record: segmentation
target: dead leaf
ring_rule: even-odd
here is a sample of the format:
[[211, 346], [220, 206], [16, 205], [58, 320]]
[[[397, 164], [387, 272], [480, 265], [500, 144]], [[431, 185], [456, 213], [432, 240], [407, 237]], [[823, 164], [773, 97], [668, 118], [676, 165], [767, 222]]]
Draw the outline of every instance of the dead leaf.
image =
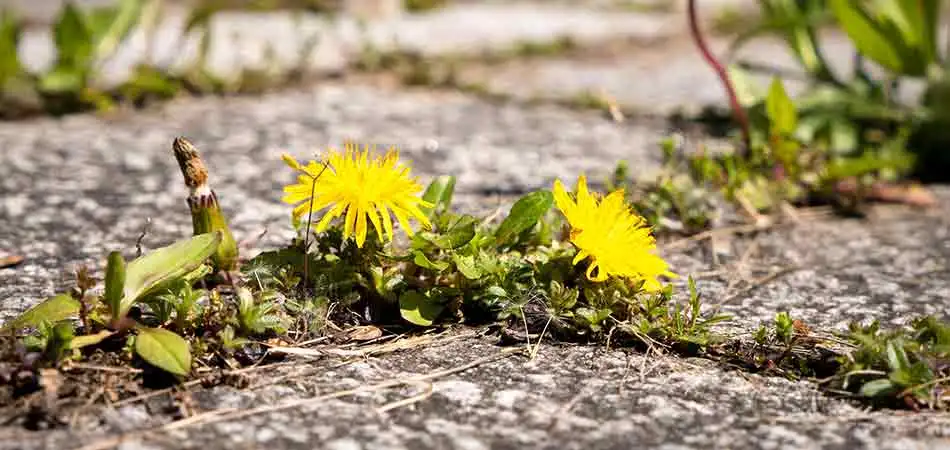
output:
[[16, 266], [23, 262], [25, 258], [20, 255], [9, 255], [11, 256], [0, 257], [0, 269], [12, 267]]
[[383, 335], [383, 331], [378, 327], [370, 325], [366, 325], [353, 328], [347, 331], [347, 336], [350, 340], [359, 341], [367, 341], [379, 338]]
[[873, 187], [869, 197], [873, 199], [888, 202], [900, 203], [920, 207], [933, 207], [936, 203], [936, 199], [930, 190], [918, 185], [900, 185], [885, 183], [877, 183]]
[[935, 206], [937, 202], [931, 191], [919, 185], [913, 184], [898, 184], [883, 182], [874, 183], [869, 189], [859, 187], [855, 179], [849, 178], [836, 183], [835, 190], [840, 194], [856, 196], [863, 194], [867, 199], [876, 201], [903, 204], [925, 208]]

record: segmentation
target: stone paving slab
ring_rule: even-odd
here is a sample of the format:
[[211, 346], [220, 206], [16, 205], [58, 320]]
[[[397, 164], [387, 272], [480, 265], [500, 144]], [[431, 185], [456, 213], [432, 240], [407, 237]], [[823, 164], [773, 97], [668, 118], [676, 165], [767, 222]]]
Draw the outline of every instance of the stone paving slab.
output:
[[[475, 65], [462, 69], [460, 77], [463, 83], [481, 86], [488, 92], [523, 100], [572, 101], [595, 95], [605, 95], [625, 109], [644, 114], [666, 115], [676, 113], [692, 115], [709, 106], [726, 107], [728, 102], [719, 78], [704, 60], [690, 38], [683, 34], [651, 42], [622, 46], [617, 49], [542, 59], [512, 61], [499, 65], [481, 66]], [[728, 60], [731, 37], [709, 36], [710, 49], [726, 63], [741, 61], [771, 68], [781, 74], [786, 88], [793, 97], [802, 94], [807, 86], [805, 76], [785, 43], [777, 39], [767, 38], [752, 41]], [[822, 34], [823, 51], [833, 72], [848, 80], [853, 67], [854, 47], [845, 35], [830, 31]], [[761, 95], [766, 93], [773, 74], [750, 70], [749, 78], [757, 92]], [[909, 80], [898, 93], [904, 102], [915, 102], [922, 91], [921, 83]], [[685, 18], [680, 16], [682, 28], [686, 27]]]
[[[335, 17], [286, 11], [262, 12], [227, 11], [216, 14], [210, 23], [211, 43], [208, 58], [208, 68], [224, 76], [231, 76], [244, 67], [257, 68], [273, 64], [265, 55], [271, 50], [278, 67], [302, 67], [316, 73], [333, 73], [342, 70], [357, 59], [368, 46], [383, 52], [400, 49], [419, 52], [424, 55], [475, 54], [507, 50], [522, 42], [551, 42], [568, 37], [581, 46], [614, 40], [648, 40], [681, 32], [675, 14], [634, 11], [604, 11], [578, 6], [520, 2], [511, 4], [477, 3], [450, 6], [429, 12], [363, 21], [347, 14]], [[139, 29], [103, 68], [102, 83], [110, 84], [123, 79], [134, 64], [146, 61], [180, 68], [196, 60], [199, 46], [198, 36], [181, 37], [187, 15], [185, 8], [169, 7], [163, 20], [155, 31], [151, 56], [146, 50], [148, 46], [145, 32]], [[51, 65], [56, 57], [51, 38], [46, 29], [32, 29], [25, 34], [20, 47], [21, 58], [30, 70], [40, 70]], [[317, 44], [309, 56], [303, 53], [313, 39]]]
[[[86, 431], [32, 433], [0, 427], [0, 449], [78, 448], [123, 435], [119, 449], [360, 449], [617, 449], [640, 448], [673, 449], [713, 448], [880, 449], [950, 449], [950, 419], [949, 415], [871, 412], [817, 393], [813, 384], [727, 371], [710, 361], [638, 354], [623, 350], [544, 344], [533, 361], [519, 355], [481, 365], [462, 373], [433, 380], [430, 385], [371, 391], [345, 398], [315, 401], [309, 405], [147, 435], [135, 434], [170, 421], [159, 412], [170, 403], [165, 399], [107, 409], [100, 417], [83, 417], [78, 423], [91, 425]], [[235, 408], [242, 410], [317, 396], [462, 365], [501, 352], [491, 338], [469, 337], [342, 365], [338, 359], [302, 363], [264, 374], [274, 381], [243, 391], [222, 387], [192, 393], [193, 404], [200, 409]], [[431, 397], [381, 414], [376, 410], [431, 389]]]
[[[22, 266], [0, 270], [0, 320], [5, 320], [42, 298], [68, 286], [67, 269], [86, 262], [98, 269], [109, 249], [121, 249], [129, 256], [146, 217], [154, 218], [145, 246], [153, 248], [190, 234], [183, 187], [169, 148], [173, 136], [187, 135], [199, 146], [212, 169], [212, 178], [240, 239], [270, 229], [260, 247], [278, 246], [289, 238], [288, 208], [279, 203], [280, 186], [293, 177], [277, 158], [283, 149], [301, 158], [316, 148], [351, 138], [398, 144], [424, 182], [441, 173], [458, 175], [460, 207], [473, 212], [494, 209], [500, 198], [549, 185], [555, 176], [571, 179], [582, 172], [605, 175], [621, 157], [640, 171], [658, 165], [654, 141], [666, 133], [663, 123], [612, 123], [599, 114], [546, 106], [527, 107], [492, 103], [458, 94], [332, 84], [260, 97], [184, 99], [139, 114], [103, 119], [87, 115], [0, 125], [0, 251], [24, 254], [28, 260]], [[950, 416], [863, 412], [850, 404], [819, 395], [811, 384], [728, 371], [707, 361], [651, 356], [592, 346], [545, 345], [533, 363], [516, 356], [433, 381], [433, 397], [380, 416], [373, 408], [419, 393], [418, 388], [320, 402], [300, 410], [281, 411], [143, 438], [131, 437], [121, 448], [424, 448], [876, 448], [950, 448]], [[950, 299], [949, 188], [937, 186], [940, 208], [930, 212], [884, 207], [873, 220], [815, 220], [734, 240], [717, 265], [705, 242], [665, 253], [677, 272], [699, 275], [699, 287], [710, 306], [732, 296], [724, 311], [737, 315], [733, 331], [747, 333], [783, 309], [812, 326], [841, 329], [847, 321], [877, 319], [894, 326], [919, 313], [946, 314]], [[333, 359], [284, 368], [261, 379], [269, 386], [242, 392], [223, 387], [194, 393], [200, 409], [260, 406], [462, 364], [499, 353], [494, 339], [471, 337], [344, 365]], [[66, 448], [169, 422], [168, 409], [160, 405], [130, 406], [78, 418], [79, 429], [32, 433], [10, 426], [0, 428], [0, 449]], [[727, 285], [739, 274], [754, 278], [766, 270], [799, 267], [754, 289], [736, 292]], [[748, 273], [732, 264], [746, 258]]]

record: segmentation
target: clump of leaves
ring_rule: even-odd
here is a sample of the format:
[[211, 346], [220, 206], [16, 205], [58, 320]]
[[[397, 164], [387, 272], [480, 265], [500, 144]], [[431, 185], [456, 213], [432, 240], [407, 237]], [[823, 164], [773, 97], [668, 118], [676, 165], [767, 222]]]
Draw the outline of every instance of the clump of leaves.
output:
[[[296, 64], [286, 69], [276, 59], [276, 54], [270, 47], [265, 54], [265, 68], [241, 67], [238, 76], [226, 78], [210, 71], [206, 66], [211, 45], [210, 21], [217, 12], [228, 7], [220, 1], [210, 1], [195, 6], [187, 18], [181, 35], [177, 37], [179, 45], [190, 36], [196, 37], [199, 42], [197, 59], [180, 70], [171, 70], [165, 63], [152, 61], [153, 40], [157, 38], [156, 27], [163, 13], [163, 0], [121, 0], [112, 5], [93, 7], [80, 7], [74, 2], [65, 2], [50, 30], [56, 52], [55, 62], [50, 69], [40, 72], [29, 72], [20, 61], [18, 48], [26, 23], [9, 8], [0, 8], [0, 117], [12, 119], [38, 114], [60, 115], [91, 110], [110, 111], [120, 104], [139, 107], [153, 101], [167, 99], [186, 91], [195, 94], [220, 94], [261, 92], [271, 87], [296, 82], [304, 76], [305, 67], [317, 43], [313, 36], [302, 46]], [[113, 85], [107, 85], [101, 70], [127, 42], [135, 29], [141, 29], [148, 40], [143, 62], [132, 67], [128, 76]], [[297, 7], [322, 7], [322, 1], [308, 1], [298, 2]]]
[[945, 409], [949, 406], [947, 394], [950, 383], [950, 324], [930, 315], [913, 321], [910, 326], [890, 331], [881, 330], [877, 321], [865, 326], [857, 324], [851, 324], [849, 338], [857, 347], [841, 359], [842, 368], [834, 381], [837, 387], [853, 392], [879, 405], [888, 406], [898, 405], [914, 408]]
[[172, 309], [176, 311], [176, 322], [184, 329], [196, 301], [196, 294], [181, 284], [195, 281], [211, 271], [204, 263], [216, 250], [221, 240], [221, 232], [215, 232], [196, 236], [153, 251], [127, 263], [119, 252], [110, 253], [105, 270], [104, 293], [92, 302], [91, 308], [84, 313], [85, 323], [79, 335], [70, 319], [80, 314], [85, 299], [78, 299], [69, 294], [61, 294], [42, 302], [4, 325], [3, 329], [16, 332], [25, 329], [32, 329], [33, 333], [24, 336], [24, 345], [43, 353], [45, 360], [52, 364], [84, 347], [95, 345], [113, 337], [134, 336], [134, 350], [142, 359], [159, 368], [176, 375], [185, 375], [190, 371], [191, 355], [188, 342], [181, 336], [167, 329], [148, 326], [149, 318], [137, 313], [137, 319], [129, 316], [135, 306], [153, 305], [152, 314], [162, 326], [170, 317]]
[[606, 183], [607, 190], [625, 189], [629, 201], [636, 211], [646, 219], [658, 231], [675, 232], [691, 234], [710, 228], [720, 221], [724, 207], [724, 199], [714, 186], [703, 178], [690, 173], [687, 159], [673, 137], [659, 142], [663, 155], [663, 166], [656, 175], [634, 178], [625, 162], [620, 162]]
[[370, 226], [365, 246], [360, 250], [334, 226], [313, 237], [314, 247], [304, 245], [308, 223], [297, 223], [301, 236], [290, 247], [261, 254], [248, 263], [248, 271], [263, 286], [276, 289], [288, 298], [324, 298], [336, 312], [332, 319], [349, 321], [354, 325], [371, 323], [423, 327], [455, 322], [478, 323], [498, 323], [569, 339], [602, 339], [611, 334], [643, 342], [702, 347], [712, 342], [711, 326], [727, 318], [723, 316], [706, 317], [700, 310], [700, 297], [691, 281], [687, 307], [673, 301], [672, 286], [655, 295], [645, 292], [640, 284], [618, 279], [605, 283], [588, 280], [583, 267], [573, 263], [577, 251], [562, 239], [563, 218], [553, 210], [554, 200], [551, 191], [539, 190], [525, 195], [516, 201], [500, 223], [452, 210], [455, 177], [446, 176], [433, 179], [421, 197], [429, 206], [423, 209], [432, 227], [417, 232], [402, 246], [370, 246], [379, 239]]
[[[808, 147], [819, 147], [828, 167], [826, 177], [842, 180], [856, 178], [859, 183], [890, 182], [910, 173], [926, 177], [946, 167], [946, 158], [934, 150], [946, 141], [939, 130], [946, 121], [941, 93], [946, 85], [946, 57], [939, 40], [941, 1], [856, 3], [844, 0], [791, 2], [780, 0], [759, 1], [763, 20], [761, 25], [738, 37], [733, 44], [733, 52], [756, 37], [767, 34], [782, 38], [808, 77], [804, 90], [797, 98], [799, 121], [790, 131]], [[831, 70], [823, 51], [825, 44], [818, 30], [830, 26], [840, 27], [856, 48], [854, 68], [849, 74]], [[753, 121], [764, 100], [741, 69], [758, 70], [763, 68], [738, 61], [731, 71], [732, 78], [744, 106], [752, 111]], [[925, 93], [915, 101], [904, 102], [898, 90], [910, 80], [924, 81]], [[871, 61], [884, 71], [878, 76], [868, 70], [865, 60]]]

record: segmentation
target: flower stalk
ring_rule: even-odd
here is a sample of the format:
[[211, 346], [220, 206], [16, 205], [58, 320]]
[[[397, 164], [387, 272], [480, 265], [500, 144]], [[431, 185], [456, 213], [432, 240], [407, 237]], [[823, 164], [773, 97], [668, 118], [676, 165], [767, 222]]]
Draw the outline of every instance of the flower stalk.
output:
[[216, 271], [230, 272], [236, 269], [239, 254], [237, 244], [230, 230], [226, 219], [220, 207], [216, 194], [210, 187], [208, 183], [208, 172], [194, 145], [183, 137], [177, 137], [173, 143], [173, 150], [184, 178], [186, 186], [191, 190], [187, 202], [191, 212], [193, 227], [193, 234], [197, 235], [217, 231], [222, 231], [222, 240], [217, 250], [211, 259]]

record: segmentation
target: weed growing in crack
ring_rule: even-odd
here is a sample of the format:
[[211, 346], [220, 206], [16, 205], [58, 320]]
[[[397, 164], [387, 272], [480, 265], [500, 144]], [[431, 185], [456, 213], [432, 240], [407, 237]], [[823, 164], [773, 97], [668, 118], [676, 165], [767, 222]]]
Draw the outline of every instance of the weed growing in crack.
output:
[[559, 179], [551, 190], [541, 189], [518, 198], [501, 222], [453, 211], [454, 177], [437, 177], [423, 190], [393, 150], [380, 157], [372, 148], [348, 144], [343, 152], [331, 149], [324, 158], [302, 164], [287, 156], [283, 159], [299, 177], [285, 190], [297, 236], [287, 245], [242, 262], [232, 241], [226, 220], [208, 183], [207, 171], [194, 146], [178, 138], [174, 147], [189, 187], [194, 236], [127, 261], [118, 251], [108, 254], [101, 294], [86, 271], [78, 272], [76, 289], [48, 299], [3, 326], [5, 347], [16, 346], [23, 351], [6, 351], [0, 365], [12, 365], [19, 377], [106, 354], [145, 373], [158, 370], [179, 380], [194, 376], [194, 365], [234, 368], [259, 363], [269, 355], [268, 347], [311, 340], [341, 329], [412, 331], [458, 323], [496, 325], [505, 333], [515, 330], [566, 340], [609, 341], [684, 354], [717, 357], [744, 368], [797, 379], [821, 377], [826, 390], [885, 404], [944, 409], [950, 325], [932, 318], [921, 319], [907, 329], [884, 333], [873, 326], [853, 328], [850, 335], [832, 339], [783, 313], [777, 314], [772, 324], [756, 332], [751, 343], [727, 339], [713, 329], [730, 317], [704, 310], [701, 295], [691, 277], [687, 279], [688, 296], [680, 300], [668, 280], [677, 276], [657, 253], [653, 230], [622, 187], [605, 195], [591, 190], [582, 175], [570, 192]]
[[[707, 344], [710, 324], [722, 319], [702, 317], [698, 294], [692, 288], [688, 305], [678, 305], [663, 278], [673, 276], [665, 261], [655, 254], [655, 241], [645, 221], [627, 206], [622, 189], [605, 196], [589, 190], [582, 176], [572, 194], [557, 180], [553, 192], [543, 189], [520, 198], [500, 223], [453, 211], [454, 177], [438, 177], [424, 190], [393, 150], [379, 157], [371, 148], [347, 144], [345, 151], [331, 150], [324, 159], [301, 164], [289, 157], [283, 158], [299, 178], [285, 189], [284, 201], [294, 206], [291, 216], [299, 235], [289, 246], [263, 253], [241, 264], [226, 220], [208, 183], [208, 173], [194, 146], [180, 137], [173, 147], [189, 188], [194, 236], [126, 262], [120, 252], [109, 253], [102, 295], [90, 294], [93, 281], [81, 276], [75, 293], [50, 298], [6, 325], [6, 330], [22, 334], [27, 347], [49, 365], [81, 358], [90, 351], [120, 345], [128, 356], [177, 376], [188, 376], [195, 360], [211, 366], [238, 359], [253, 360], [263, 340], [274, 338], [299, 341], [325, 333], [327, 324], [388, 326], [398, 328], [429, 327], [456, 322], [527, 324], [532, 332], [550, 330], [551, 335], [587, 339], [622, 334], [637, 341]], [[82, 310], [82, 327], [72, 323]], [[414, 231], [410, 219], [421, 225]]]

